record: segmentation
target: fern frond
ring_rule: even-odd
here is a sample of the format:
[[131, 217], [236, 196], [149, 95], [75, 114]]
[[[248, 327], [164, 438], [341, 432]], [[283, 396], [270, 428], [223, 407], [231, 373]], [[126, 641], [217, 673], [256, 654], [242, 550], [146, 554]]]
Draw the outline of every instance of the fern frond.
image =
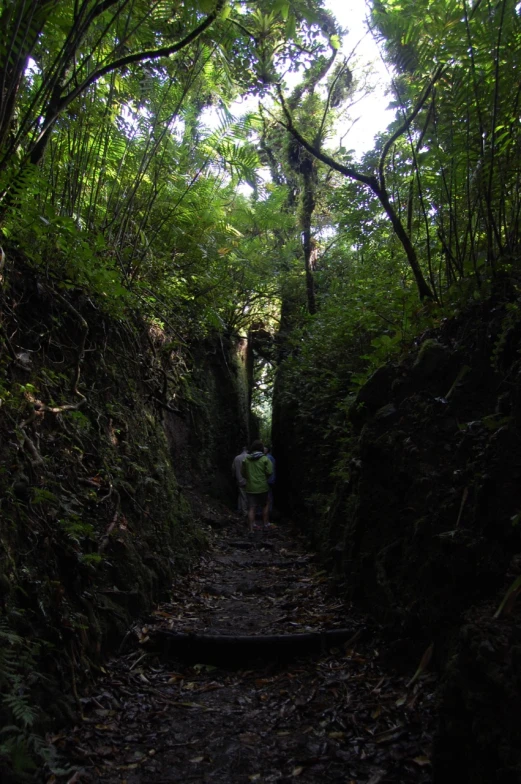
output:
[[30, 706], [26, 695], [22, 693], [11, 692], [3, 697], [3, 704], [8, 707], [17, 721], [22, 724], [25, 729], [33, 725], [37, 715], [37, 711]]

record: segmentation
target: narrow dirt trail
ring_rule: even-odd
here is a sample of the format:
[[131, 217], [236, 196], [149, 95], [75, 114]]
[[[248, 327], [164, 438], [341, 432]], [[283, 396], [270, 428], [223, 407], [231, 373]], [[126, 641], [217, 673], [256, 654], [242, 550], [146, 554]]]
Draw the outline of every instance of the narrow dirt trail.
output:
[[[237, 521], [233, 521], [219, 534], [193, 573], [174, 584], [171, 602], [161, 605], [146, 624], [135, 628], [125, 641], [122, 655], [108, 663], [93, 692], [81, 698], [84, 716], [81, 724], [53, 739], [59, 755], [72, 768], [64, 779], [51, 776], [47, 781], [159, 784], [202, 781], [206, 784], [246, 784], [250, 782], [326, 782], [348, 784], [429, 782], [435, 676], [423, 675], [408, 687], [406, 678], [387, 671], [381, 664], [382, 644], [376, 630], [331, 592], [328, 577], [302, 543], [283, 528], [247, 535]], [[303, 635], [287, 646], [287, 635]], [[312, 633], [336, 630], [333, 636]]]

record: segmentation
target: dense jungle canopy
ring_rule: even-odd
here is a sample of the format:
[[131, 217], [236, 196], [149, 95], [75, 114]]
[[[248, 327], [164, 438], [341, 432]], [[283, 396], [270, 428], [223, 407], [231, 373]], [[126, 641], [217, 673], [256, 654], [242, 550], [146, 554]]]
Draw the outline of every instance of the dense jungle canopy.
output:
[[[317, 2], [185, 3], [178, 7], [167, 2], [41, 2], [5, 2], [1, 6], [0, 183], [3, 238], [61, 286], [84, 286], [112, 312], [139, 306], [159, 320], [168, 317], [200, 329], [246, 330], [259, 316], [275, 318], [288, 290], [295, 296], [306, 286], [309, 313], [318, 315], [311, 339], [322, 330], [357, 333], [364, 342], [386, 334], [376, 353], [404, 341], [417, 313], [417, 298], [447, 303], [453, 286], [466, 279], [478, 289], [516, 253], [519, 213], [518, 139], [519, 135], [519, 14], [515, 2], [374, 2], [370, 10], [371, 29], [391, 70], [396, 121], [361, 161], [354, 160], [347, 132], [335, 150], [335, 128], [345, 127], [366, 74], [357, 72], [357, 55], [341, 55], [341, 39], [350, 33], [339, 28], [333, 16]], [[239, 101], [249, 95], [260, 99], [256, 110], [242, 113]]]
[[[484, 304], [502, 285], [510, 298], [487, 308], [497, 316], [486, 367], [510, 380], [517, 371], [521, 229], [521, 4], [513, 0], [367, 0], [367, 22], [389, 74], [389, 100], [395, 119], [362, 156], [350, 147], [350, 132], [374, 79], [355, 40], [320, 0], [0, 0], [0, 514], [5, 525], [0, 537], [0, 671], [1, 710], [0, 759], [10, 771], [46, 754], [33, 692], [45, 691], [34, 663], [76, 685], [75, 667], [84, 655], [93, 662], [116, 632], [102, 625], [91, 595], [102, 573], [107, 588], [128, 583], [147, 557], [141, 592], [150, 601], [203, 543], [185, 500], [193, 490], [193, 473], [210, 478], [218, 457], [255, 434], [272, 438], [281, 458], [304, 445], [301, 475], [312, 475], [308, 499], [319, 526], [312, 535], [347, 572], [347, 544], [328, 517], [343, 505], [342, 494], [333, 502], [333, 487], [352, 488], [358, 459], [353, 457], [353, 426], [390, 401], [366, 386], [379, 367], [395, 363], [429, 336], [435, 378], [444, 350], [433, 330], [446, 330], [446, 344], [471, 345], [464, 327], [449, 331], [448, 321]], [[441, 405], [452, 405], [472, 363], [461, 357], [430, 397]], [[113, 552], [125, 540], [127, 526], [143, 526], [144, 549], [136, 542], [126, 573]], [[457, 529], [472, 497], [467, 479], [450, 501]], [[282, 468], [289, 509], [299, 489], [288, 458]], [[66, 653], [73, 672], [52, 664], [48, 646]], [[393, 394], [404, 385], [402, 369], [380, 383]], [[486, 428], [507, 425], [504, 399]], [[127, 622], [111, 596], [104, 599], [104, 612]], [[220, 480], [208, 478], [206, 492], [225, 498]], [[505, 531], [519, 524], [519, 510], [507, 508]], [[440, 592], [439, 603], [461, 613], [472, 603], [454, 606]], [[496, 558], [502, 575], [507, 574], [506, 553]], [[235, 398], [235, 372], [246, 390]], [[421, 615], [422, 643], [431, 640]], [[432, 362], [422, 354], [414, 369]], [[451, 482], [465, 481], [458, 467]]]

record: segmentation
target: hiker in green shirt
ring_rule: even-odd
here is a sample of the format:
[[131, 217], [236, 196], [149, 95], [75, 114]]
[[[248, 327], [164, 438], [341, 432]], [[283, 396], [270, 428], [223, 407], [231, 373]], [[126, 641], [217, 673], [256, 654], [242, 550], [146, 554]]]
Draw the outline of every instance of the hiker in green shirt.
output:
[[270, 528], [269, 515], [268, 480], [273, 470], [272, 462], [264, 454], [264, 449], [261, 441], [257, 440], [251, 444], [250, 452], [241, 464], [241, 472], [246, 481], [245, 487], [248, 503], [248, 516], [249, 530], [253, 533], [256, 506], [260, 506], [262, 510], [263, 524], [264, 529]]

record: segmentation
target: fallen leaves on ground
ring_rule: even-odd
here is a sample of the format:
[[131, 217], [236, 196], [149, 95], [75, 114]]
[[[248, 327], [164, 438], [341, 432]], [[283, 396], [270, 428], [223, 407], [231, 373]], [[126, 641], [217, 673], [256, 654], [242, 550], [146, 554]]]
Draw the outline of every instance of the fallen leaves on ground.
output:
[[[68, 778], [48, 777], [48, 782], [100, 782], [106, 784], [161, 784], [190, 781], [217, 784], [316, 782], [364, 784], [423, 784], [430, 781], [430, 756], [434, 709], [435, 676], [423, 672], [408, 689], [406, 679], [382, 668], [378, 632], [335, 595], [311, 556], [285, 529], [249, 541], [233, 528], [222, 533], [194, 573], [175, 582], [171, 601], [161, 606], [137, 629], [132, 650], [109, 663], [92, 692], [82, 697], [83, 721], [52, 740], [63, 761], [77, 768]], [[358, 630], [350, 642], [315, 657], [298, 660], [286, 665], [259, 661], [240, 670], [226, 670], [201, 661], [188, 664], [165, 662], [145, 652], [140, 642], [156, 629], [241, 634], [289, 633], [346, 626], [347, 621]], [[245, 547], [236, 548], [233, 541], [245, 541]]]

